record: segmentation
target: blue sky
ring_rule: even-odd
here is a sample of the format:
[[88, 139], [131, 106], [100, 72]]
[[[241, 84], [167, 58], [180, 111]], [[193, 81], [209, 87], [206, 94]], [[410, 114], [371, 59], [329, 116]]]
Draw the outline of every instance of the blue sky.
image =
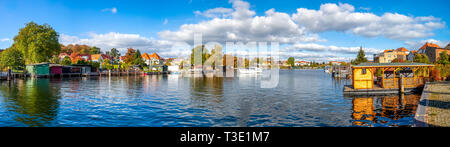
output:
[[[450, 32], [448, 28], [449, 17], [448, 8], [450, 2], [445, 0], [408, 1], [398, 0], [394, 1], [352, 0], [331, 1], [289, 0], [166, 0], [144, 0], [140, 1], [126, 0], [19, 0], [0, 0], [0, 32], [0, 48], [7, 48], [13, 43], [12, 39], [27, 22], [33, 21], [40, 24], [48, 23], [61, 35], [60, 42], [64, 44], [75, 43], [80, 43], [99, 46], [104, 50], [108, 50], [113, 47], [119, 48], [123, 51], [128, 47], [134, 47], [149, 52], [156, 51], [165, 56], [175, 56], [185, 53], [189, 50], [189, 46], [173, 47], [176, 42], [190, 42], [193, 36], [189, 38], [191, 32], [202, 32], [204, 41], [216, 41], [221, 43], [225, 41], [280, 41], [281, 49], [288, 55], [294, 56], [300, 60], [348, 60], [354, 57], [355, 48], [362, 46], [368, 49], [368, 55], [385, 49], [405, 47], [411, 50], [416, 48], [427, 41], [445, 45], [450, 41]], [[299, 7], [306, 11], [298, 12]], [[333, 13], [326, 15], [326, 10]], [[245, 26], [249, 24], [248, 33]], [[238, 19], [238, 15], [243, 17]]]

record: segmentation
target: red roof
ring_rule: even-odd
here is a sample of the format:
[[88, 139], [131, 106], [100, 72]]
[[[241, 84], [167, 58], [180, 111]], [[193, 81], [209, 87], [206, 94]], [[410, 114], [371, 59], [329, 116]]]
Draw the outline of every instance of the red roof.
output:
[[428, 42], [419, 49], [427, 49], [425, 48], [430, 47], [441, 48], [436, 44], [432, 43], [428, 43]]
[[150, 58], [154, 58], [159, 60], [160, 58], [160, 56], [158, 54], [154, 53], [151, 55], [149, 55]]
[[397, 51], [409, 52], [408, 51], [410, 50], [405, 49], [407, 48], [402, 47], [400, 48], [398, 48]]
[[146, 53], [145, 53], [140, 56], [146, 60], [151, 60], [153, 58], [158, 60], [161, 59], [159, 55], [155, 53], [154, 53], [150, 55]]

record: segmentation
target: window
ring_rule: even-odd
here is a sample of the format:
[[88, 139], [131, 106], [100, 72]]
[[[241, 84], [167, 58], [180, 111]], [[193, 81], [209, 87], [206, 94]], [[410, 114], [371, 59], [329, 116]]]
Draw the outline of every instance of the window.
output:
[[362, 69], [362, 74], [366, 74], [367, 73], [366, 69]]

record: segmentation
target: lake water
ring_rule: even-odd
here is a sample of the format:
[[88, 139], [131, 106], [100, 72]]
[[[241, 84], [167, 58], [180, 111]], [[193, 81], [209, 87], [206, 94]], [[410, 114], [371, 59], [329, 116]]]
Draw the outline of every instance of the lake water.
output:
[[179, 75], [165, 75], [114, 77], [65, 78], [16, 80], [12, 82], [0, 81], [0, 126], [61, 126], [65, 127], [126, 126], [241, 126], [247, 127], [266, 126], [294, 126], [298, 127], [347, 126], [408, 126], [412, 124], [415, 111], [420, 98], [420, 95], [347, 97], [342, 93], [344, 84], [351, 84], [350, 80], [334, 80], [322, 70], [280, 70], [279, 83], [276, 88], [268, 89], [260, 88], [260, 76], [253, 76], [226, 78], [205, 78], [183, 77]]

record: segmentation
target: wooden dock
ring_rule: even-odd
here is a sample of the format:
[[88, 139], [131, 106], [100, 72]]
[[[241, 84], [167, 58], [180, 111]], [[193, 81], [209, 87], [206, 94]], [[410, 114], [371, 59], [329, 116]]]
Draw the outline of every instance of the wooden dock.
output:
[[[370, 89], [354, 89], [352, 85], [345, 85], [343, 91], [344, 95], [380, 95], [393, 94], [397, 94], [401, 93], [400, 89], [398, 88], [382, 88], [377, 85], [374, 85], [374, 87]], [[404, 88], [404, 93], [411, 93], [420, 92], [422, 89], [422, 87], [417, 87], [415, 88]]]
[[145, 75], [157, 75], [170, 74], [170, 72], [166, 71], [168, 72], [147, 72], [143, 74]]

